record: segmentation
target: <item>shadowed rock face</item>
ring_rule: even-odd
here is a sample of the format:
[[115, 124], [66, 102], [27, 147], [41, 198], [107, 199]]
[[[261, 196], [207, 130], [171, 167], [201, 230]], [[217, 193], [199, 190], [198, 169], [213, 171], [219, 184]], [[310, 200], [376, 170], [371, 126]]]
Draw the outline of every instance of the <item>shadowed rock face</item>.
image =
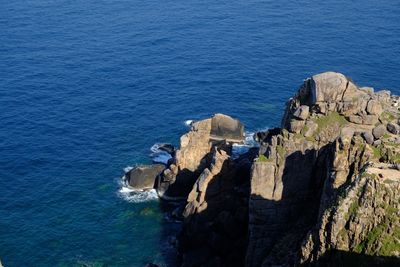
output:
[[165, 169], [165, 165], [159, 164], [152, 164], [154, 165], [143, 166], [139, 166], [134, 168], [127, 173], [126, 173], [125, 177], [127, 181], [130, 188], [138, 190], [142, 190], [153, 189], [156, 181], [157, 176]]
[[[371, 163], [382, 161], [393, 164], [397, 162], [400, 152], [398, 148], [399, 140], [396, 129], [398, 118], [398, 97], [392, 96], [386, 91], [375, 93], [369, 89], [358, 88], [355, 84], [340, 73], [329, 72], [316, 75], [306, 80], [297, 93], [288, 103], [282, 123], [282, 131], [263, 140], [259, 152], [262, 157], [253, 164], [251, 176], [251, 193], [249, 203], [249, 239], [246, 260], [246, 266], [291, 266], [300, 264], [318, 265], [321, 258], [329, 263], [329, 252], [336, 250], [380, 256], [400, 256], [400, 244], [397, 239], [388, 240], [389, 248], [380, 249], [388, 238], [380, 237], [370, 240], [369, 231], [376, 228], [381, 221], [389, 220], [394, 225], [399, 223], [392, 215], [389, 219], [383, 219], [384, 209], [381, 214], [372, 214], [377, 206], [368, 203], [378, 203], [382, 206], [389, 206], [396, 214], [400, 214], [398, 203], [393, 201], [400, 179], [393, 179], [390, 186], [380, 187], [384, 180], [367, 174]], [[349, 205], [355, 201], [360, 205], [364, 203], [364, 207], [351, 218], [345, 214], [353, 211], [355, 204]], [[397, 232], [400, 228], [396, 226], [386, 226], [384, 231]], [[400, 177], [400, 172], [392, 170], [389, 176]], [[371, 193], [365, 194], [362, 187], [371, 188]]]
[[244, 127], [239, 121], [222, 114], [194, 123], [190, 132], [181, 137], [181, 145], [171, 165], [159, 176], [157, 188], [160, 196], [167, 199], [186, 199], [182, 208], [183, 226], [178, 239], [180, 258], [184, 267], [211, 266], [359, 266], [380, 266], [400, 266], [400, 206], [399, 202], [400, 184], [400, 151], [399, 98], [386, 91], [374, 92], [372, 88], [360, 88], [343, 74], [332, 72], [327, 72], [307, 78], [294, 97], [288, 101], [281, 127], [257, 133], [254, 138], [260, 143], [260, 147], [252, 150], [236, 159], [231, 158], [232, 142], [243, 142]]
[[174, 161], [159, 179], [158, 188], [158, 192], [160, 196], [166, 199], [186, 199], [198, 177], [211, 163], [212, 157], [212, 152], [214, 147], [223, 148], [231, 154], [231, 145], [234, 143], [241, 143], [244, 139], [244, 125], [237, 120], [222, 114], [215, 114], [212, 118], [203, 120], [193, 123], [190, 132], [182, 136], [180, 140], [180, 149], [176, 151]]

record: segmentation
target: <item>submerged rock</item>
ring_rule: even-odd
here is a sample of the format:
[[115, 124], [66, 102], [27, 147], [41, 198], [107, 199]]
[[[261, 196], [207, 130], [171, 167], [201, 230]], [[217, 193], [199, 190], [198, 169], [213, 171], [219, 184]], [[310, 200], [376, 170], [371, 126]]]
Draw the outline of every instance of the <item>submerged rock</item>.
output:
[[165, 165], [161, 164], [152, 164], [154, 165], [140, 166], [136, 167], [131, 170], [125, 174], [125, 178], [127, 182], [129, 187], [136, 190], [144, 190], [153, 189], [156, 181], [157, 176], [165, 169]]

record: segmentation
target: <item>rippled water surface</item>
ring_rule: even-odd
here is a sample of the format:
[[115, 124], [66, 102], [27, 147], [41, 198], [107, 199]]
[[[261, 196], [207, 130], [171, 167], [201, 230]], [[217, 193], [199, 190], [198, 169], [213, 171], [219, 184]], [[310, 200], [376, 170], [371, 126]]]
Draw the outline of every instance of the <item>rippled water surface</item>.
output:
[[388, 89], [400, 94], [400, 42], [399, 1], [322, 1], [225, 1], [49, 0], [2, 1], [0, 5], [0, 258], [5, 266], [141, 266], [150, 261], [165, 265], [172, 264], [167, 238], [171, 225], [167, 227], [157, 199], [138, 203], [126, 201], [119, 193], [119, 182], [124, 167], [148, 161], [149, 149], [156, 142], [177, 142], [180, 135], [186, 131], [185, 120], [203, 118], [217, 112], [227, 113], [242, 120], [250, 131], [279, 124], [285, 100], [292, 95], [304, 78], [321, 71], [332, 70], [343, 72], [359, 84]]

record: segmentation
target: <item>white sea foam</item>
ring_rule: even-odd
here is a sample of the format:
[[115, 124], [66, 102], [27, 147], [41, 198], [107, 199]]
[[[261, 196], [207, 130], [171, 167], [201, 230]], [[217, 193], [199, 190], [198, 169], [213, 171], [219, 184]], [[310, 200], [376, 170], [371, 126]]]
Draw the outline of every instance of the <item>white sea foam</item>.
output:
[[189, 127], [190, 125], [191, 127], [191, 124], [195, 121], [193, 120], [186, 120], [184, 123], [185, 125]]
[[150, 157], [152, 158], [153, 162], [165, 164], [168, 164], [169, 159], [170, 159], [173, 157], [167, 152], [159, 149], [160, 145], [159, 143], [155, 143], [150, 149], [151, 152]]
[[146, 202], [156, 200], [158, 199], [158, 196], [156, 190], [154, 189], [146, 191], [141, 191], [133, 190], [129, 188], [125, 187], [122, 187], [119, 191], [121, 197], [125, 200], [129, 202], [136, 203]]
[[133, 169], [135, 167], [131, 166], [128, 166], [124, 168], [124, 172], [126, 173]]
[[140, 190], [135, 190], [131, 188], [129, 188], [126, 184], [126, 180], [124, 175], [120, 180], [119, 185], [120, 183], [120, 188], [118, 192], [118, 195], [125, 200], [129, 202], [136, 203], [145, 202], [155, 200], [159, 199], [156, 190], [154, 189], [144, 191]]
[[243, 154], [248, 152], [250, 148], [255, 147], [256, 147], [259, 145], [254, 139], [254, 133], [252, 132], [246, 132], [245, 135], [245, 139], [243, 144], [233, 144], [232, 149], [232, 158], [235, 159], [239, 158], [239, 156]]

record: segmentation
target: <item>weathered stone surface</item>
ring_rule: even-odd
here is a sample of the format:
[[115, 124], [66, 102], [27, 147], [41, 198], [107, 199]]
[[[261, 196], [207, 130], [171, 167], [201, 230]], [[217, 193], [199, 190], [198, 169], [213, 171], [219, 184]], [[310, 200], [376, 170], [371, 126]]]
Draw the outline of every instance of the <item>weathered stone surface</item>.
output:
[[290, 122], [289, 131], [295, 133], [300, 133], [303, 128], [305, 124], [305, 121], [301, 120], [292, 119]]
[[379, 125], [374, 128], [373, 127], [372, 133], [375, 138], [375, 139], [379, 139], [380, 138], [387, 133], [385, 125], [381, 124]]
[[327, 72], [319, 74], [313, 76], [311, 81], [311, 85], [312, 99], [314, 104], [321, 102], [337, 101], [342, 100], [344, 94], [348, 86], [348, 81], [346, 77], [342, 74], [333, 72]]
[[137, 190], [143, 190], [155, 188], [154, 187], [157, 176], [165, 169], [165, 166], [161, 164], [152, 164], [154, 165], [143, 166], [139, 166], [134, 168], [128, 172], [125, 176], [129, 186], [130, 187]]
[[[246, 261], [246, 266], [296, 266], [302, 263], [317, 264], [322, 254], [314, 254], [318, 249], [329, 247], [332, 241], [337, 242], [339, 231], [326, 227], [320, 232], [310, 235], [306, 233], [313, 229], [319, 229], [321, 224], [332, 223], [329, 216], [324, 213], [335, 202], [340, 190], [353, 184], [368, 162], [373, 161], [397, 161], [397, 155], [391, 151], [392, 146], [386, 147], [386, 141], [394, 144], [395, 140], [385, 138], [374, 141], [374, 137], [381, 138], [386, 132], [386, 125], [380, 125], [374, 129], [380, 115], [384, 116], [381, 121], [393, 121], [399, 115], [382, 114], [391, 99], [386, 92], [376, 96], [372, 90], [360, 90], [342, 74], [332, 73], [323, 73], [306, 80], [294, 98], [288, 101], [282, 124], [283, 131], [265, 139], [259, 151], [264, 155], [261, 160], [253, 163], [251, 179], [251, 194], [249, 202], [249, 240]], [[309, 115], [303, 120], [298, 115], [302, 105], [309, 105]], [[350, 229], [349, 237], [367, 233], [366, 229]], [[297, 256], [300, 250], [303, 254], [301, 263]], [[345, 115], [348, 121], [342, 121]], [[337, 212], [344, 218], [343, 212]], [[392, 108], [391, 113], [397, 111]]]
[[308, 121], [307, 122], [305, 127], [306, 129], [304, 133], [304, 136], [307, 137], [312, 137], [316, 132], [318, 128], [318, 124], [310, 120]]
[[[370, 166], [359, 176], [353, 176], [354, 182], [350, 184], [344, 189], [341, 198], [336, 194], [331, 195], [325, 210], [319, 217], [317, 227], [308, 234], [302, 246], [300, 263], [306, 265], [316, 264], [322, 259], [323, 265], [331, 266], [335, 265], [335, 252], [342, 251], [349, 252], [346, 254], [380, 255], [385, 254], [400, 255], [400, 243], [398, 243], [398, 233], [400, 226], [398, 214], [400, 210], [399, 199], [395, 196], [400, 193], [400, 172], [387, 166], [376, 167]], [[376, 266], [386, 261], [389, 266], [393, 266], [400, 259], [377, 259], [369, 257], [367, 266]], [[325, 256], [329, 250], [333, 253], [330, 257]], [[329, 203], [338, 203], [330, 208]], [[349, 259], [342, 264], [350, 264]], [[371, 233], [375, 233], [372, 239]]]
[[396, 134], [400, 134], [400, 126], [398, 124], [392, 123], [388, 123], [387, 125], [387, 129], [390, 133], [398, 135]]
[[378, 100], [370, 100], [368, 103], [367, 108], [367, 112], [370, 114], [375, 115], [379, 115], [381, 114], [383, 110], [381, 104]]
[[212, 119], [211, 122], [211, 137], [219, 139], [235, 140], [238, 142], [240, 142], [244, 140], [244, 125], [239, 121], [229, 116], [221, 114], [215, 114]]
[[[399, 118], [399, 110], [394, 106], [399, 100], [386, 92], [373, 93], [371, 89], [359, 88], [349, 79], [340, 73], [329, 72], [316, 75], [306, 80], [295, 96], [288, 101], [281, 128], [273, 129], [255, 134], [255, 139], [260, 142], [257, 159], [249, 155], [234, 160], [230, 155], [230, 140], [241, 139], [243, 132], [241, 124], [234, 120], [219, 115], [192, 125], [192, 131], [181, 138], [181, 149], [177, 151], [174, 162], [164, 173], [162, 182], [174, 185], [191, 178], [187, 192], [187, 203], [181, 208], [184, 219], [182, 231], [178, 242], [184, 266], [300, 266], [337, 266], [336, 258], [328, 255], [338, 251], [361, 254], [367, 252], [377, 256], [384, 251], [391, 257], [399, 257], [398, 237], [400, 213], [398, 199], [400, 174], [398, 170], [400, 151], [397, 147], [400, 139], [390, 134], [384, 137], [387, 127], [390, 132], [398, 132], [396, 125], [388, 126]], [[381, 230], [374, 240], [367, 239], [371, 232]], [[324, 265], [323, 257], [327, 257], [334, 264]], [[385, 247], [382, 240], [389, 240], [390, 248]], [[374, 166], [378, 161], [388, 165]]]
[[192, 123], [190, 132], [182, 136], [180, 140], [180, 149], [176, 151], [174, 161], [164, 173], [159, 181], [157, 188], [159, 196], [165, 199], [186, 199], [193, 185], [202, 171], [210, 165], [212, 157], [212, 149], [215, 147], [222, 147], [231, 153], [231, 149], [232, 143], [241, 143], [244, 139], [244, 127], [242, 123], [226, 115], [220, 114], [216, 114], [211, 118]]
[[300, 107], [296, 109], [296, 110], [293, 114], [293, 116], [301, 120], [306, 120], [309, 115], [309, 106], [305, 105], [301, 105]]
[[[251, 163], [256, 155], [252, 150], [247, 153], [234, 160], [230, 157], [225, 150], [214, 147], [213, 152], [212, 161], [211, 165], [202, 172], [194, 185], [190, 193], [185, 207], [183, 213], [185, 219], [183, 224], [183, 228], [179, 239], [180, 251], [183, 256], [183, 266], [213, 266], [211, 264], [220, 264], [220, 266], [230, 266], [239, 267], [244, 266], [244, 261], [246, 248], [248, 215], [248, 197], [249, 191], [248, 186]], [[197, 250], [207, 248], [207, 253], [203, 253], [199, 254]]]
[[363, 131], [362, 136], [367, 143], [371, 145], [372, 143], [373, 145], [374, 139], [374, 135], [373, 137], [372, 133], [368, 132], [364, 132]]
[[348, 118], [349, 121], [353, 123], [360, 124], [364, 123], [363, 122], [363, 118], [361, 116], [357, 115], [350, 115]]

